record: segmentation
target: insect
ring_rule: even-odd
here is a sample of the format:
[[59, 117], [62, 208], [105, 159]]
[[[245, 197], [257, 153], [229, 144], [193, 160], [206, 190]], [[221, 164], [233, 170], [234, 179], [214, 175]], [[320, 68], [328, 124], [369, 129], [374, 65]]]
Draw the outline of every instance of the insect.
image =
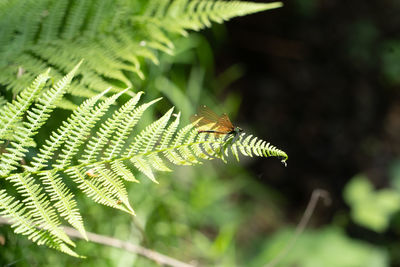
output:
[[239, 135], [243, 130], [239, 127], [234, 127], [226, 113], [222, 114], [224, 115], [219, 116], [207, 107], [202, 105], [198, 110], [198, 114], [193, 115], [191, 118], [192, 123], [195, 123], [199, 133], [211, 133], [217, 135], [227, 135], [227, 136], [231, 135], [235, 136], [232, 142], [233, 144], [239, 136]]
[[94, 178], [98, 176], [95, 172], [95, 170], [96, 169], [93, 168], [89, 169], [87, 172], [86, 170], [86, 175], [92, 178]]

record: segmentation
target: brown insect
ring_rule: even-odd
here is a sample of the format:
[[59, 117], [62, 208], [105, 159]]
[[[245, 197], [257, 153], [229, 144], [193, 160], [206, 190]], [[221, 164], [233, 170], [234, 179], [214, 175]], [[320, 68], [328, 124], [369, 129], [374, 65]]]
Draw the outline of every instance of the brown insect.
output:
[[234, 135], [234, 141], [243, 130], [239, 127], [234, 127], [226, 113], [220, 116], [215, 113], [206, 106], [201, 106], [198, 110], [198, 114], [193, 115], [191, 118], [192, 123], [195, 123], [199, 133], [211, 133], [217, 135]]
[[87, 170], [85, 174], [90, 177], [93, 178], [97, 177], [99, 176], [95, 173], [95, 169], [93, 168], [89, 169], [88, 172]]

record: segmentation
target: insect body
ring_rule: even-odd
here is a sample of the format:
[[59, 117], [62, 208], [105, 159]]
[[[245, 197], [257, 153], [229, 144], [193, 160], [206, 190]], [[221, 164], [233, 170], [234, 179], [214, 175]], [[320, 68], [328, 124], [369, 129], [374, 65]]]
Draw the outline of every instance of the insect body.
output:
[[87, 172], [86, 170], [86, 175], [92, 178], [94, 178], [98, 176], [95, 172], [95, 170], [96, 169], [93, 168], [89, 169]]
[[232, 142], [233, 144], [239, 136], [239, 135], [243, 130], [239, 127], [234, 127], [229, 118], [226, 114], [220, 116], [215, 113], [206, 106], [201, 106], [198, 111], [198, 114], [193, 115], [191, 118], [192, 123], [195, 123], [199, 133], [211, 133], [217, 135], [227, 135], [227, 136], [231, 135], [235, 136]]

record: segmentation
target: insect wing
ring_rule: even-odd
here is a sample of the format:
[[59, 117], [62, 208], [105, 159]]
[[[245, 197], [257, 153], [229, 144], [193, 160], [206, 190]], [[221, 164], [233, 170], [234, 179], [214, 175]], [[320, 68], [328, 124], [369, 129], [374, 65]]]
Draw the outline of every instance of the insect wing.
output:
[[199, 107], [198, 112], [199, 116], [203, 117], [208, 120], [213, 122], [217, 123], [220, 117], [219, 115], [218, 115], [206, 106], [202, 105], [204, 106]]
[[216, 131], [228, 133], [234, 130], [234, 127], [229, 118], [226, 114], [223, 114], [219, 119], [217, 124]]
[[213, 134], [218, 135], [228, 134], [234, 131], [234, 127], [231, 122], [229, 118], [226, 114], [219, 116], [207, 107], [206, 106], [202, 106], [198, 108], [198, 113], [191, 117], [191, 121], [195, 124], [199, 132], [208, 132]]
[[196, 123], [196, 126], [199, 131], [209, 131], [214, 130], [217, 128], [218, 124], [219, 116], [212, 111], [207, 107], [203, 106], [199, 108], [198, 113], [199, 114], [196, 114], [191, 117], [191, 121], [192, 123]]
[[203, 117], [202, 117], [197, 114], [194, 114], [190, 119], [193, 124], [195, 124], [196, 128], [200, 131], [206, 131], [211, 130], [214, 128], [215, 128], [216, 123], [215, 122], [211, 122], [207, 120]]

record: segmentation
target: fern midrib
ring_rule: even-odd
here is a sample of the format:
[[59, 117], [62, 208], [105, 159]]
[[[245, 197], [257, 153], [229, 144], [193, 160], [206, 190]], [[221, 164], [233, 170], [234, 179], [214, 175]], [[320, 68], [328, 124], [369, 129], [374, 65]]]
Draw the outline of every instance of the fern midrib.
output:
[[[215, 144], [222, 144], [226, 141], [219, 141], [215, 140], [211, 141], [204, 140], [199, 142], [187, 143], [179, 145], [175, 145], [171, 147], [151, 151], [144, 153], [139, 153], [132, 156], [128, 156], [122, 157], [117, 156], [103, 160], [95, 162], [87, 162], [76, 165], [68, 166], [63, 167], [44, 170], [34, 171], [32, 172], [26, 171], [22, 173], [15, 173], [12, 175], [19, 174], [32, 174], [37, 175], [42, 173], [53, 172], [60, 172], [58, 171], [64, 172], [71, 169], [78, 168], [82, 168], [88, 166], [95, 165], [93, 164], [99, 165], [116, 161], [120, 161], [129, 160], [136, 157], [140, 157], [147, 156], [153, 154], [158, 154], [166, 151], [177, 150], [181, 148], [196, 145], [217, 143]], [[240, 144], [243, 148], [248, 149], [252, 149], [255, 147], [248, 144]], [[286, 153], [281, 150], [279, 150], [282, 154], [281, 156], [285, 157], [285, 161], [287, 158]], [[5, 178], [9, 176], [7, 175], [5, 176], [0, 176], [0, 178]], [[268, 155], [273, 156], [273, 154], [267, 153]], [[268, 147], [263, 148], [268, 150]]]
[[[94, 162], [86, 162], [81, 164], [69, 166], [68, 167], [56, 168], [44, 170], [35, 171], [31, 172], [27, 171], [20, 173], [15, 173], [11, 175], [21, 174], [19, 175], [29, 174], [36, 175], [49, 172], [60, 172], [58, 171], [64, 172], [71, 169], [80, 168], [93, 165], [109, 163], [115, 161], [120, 161], [129, 160], [136, 157], [140, 157], [147, 156], [152, 154], [156, 154], [167, 151], [171, 150], [175, 150], [186, 146], [198, 145], [207, 143], [225, 143], [223, 142], [215, 142], [215, 140], [212, 142], [205, 140], [205, 141], [190, 143], [175, 146], [163, 149], [155, 150], [144, 153], [134, 154], [136, 155], [130, 156], [121, 157], [115, 156], [115, 157], [100, 161]], [[9, 177], [9, 175], [3, 176], [5, 175], [1, 176], [0, 177], [0, 178], [4, 178]]]

